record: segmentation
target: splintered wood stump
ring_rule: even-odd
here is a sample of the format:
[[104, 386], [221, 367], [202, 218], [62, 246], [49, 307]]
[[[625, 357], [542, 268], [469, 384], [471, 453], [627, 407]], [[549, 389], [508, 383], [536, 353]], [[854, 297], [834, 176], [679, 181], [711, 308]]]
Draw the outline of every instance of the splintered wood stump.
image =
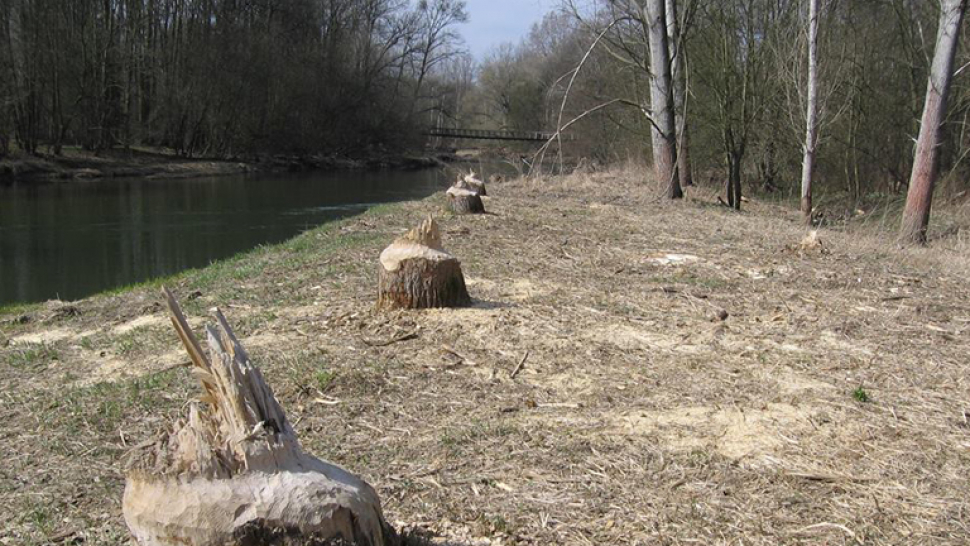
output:
[[393, 543], [395, 534], [383, 518], [380, 501], [372, 487], [346, 470], [306, 454], [271, 389], [265, 382], [258, 367], [252, 364], [221, 312], [215, 310], [216, 326], [206, 326], [209, 356], [205, 356], [172, 294], [164, 289], [174, 325], [192, 360], [193, 370], [204, 388], [203, 405], [191, 404], [187, 421], [179, 421], [154, 444], [134, 449], [128, 457], [123, 505], [124, 518], [137, 543], [143, 546], [328, 545], [383, 546]]
[[476, 192], [481, 196], [488, 196], [485, 185], [485, 182], [477, 178], [475, 173], [471, 172], [470, 174], [462, 177], [460, 181], [464, 183], [464, 188]]
[[444, 307], [460, 307], [470, 305], [471, 299], [467, 291], [459, 261], [442, 248], [439, 229], [436, 222], [430, 216], [422, 224], [388, 246], [380, 255], [377, 308], [399, 308], [414, 309]]
[[485, 210], [480, 194], [475, 191], [454, 186], [447, 190], [447, 194], [451, 208], [456, 214], [483, 214]]

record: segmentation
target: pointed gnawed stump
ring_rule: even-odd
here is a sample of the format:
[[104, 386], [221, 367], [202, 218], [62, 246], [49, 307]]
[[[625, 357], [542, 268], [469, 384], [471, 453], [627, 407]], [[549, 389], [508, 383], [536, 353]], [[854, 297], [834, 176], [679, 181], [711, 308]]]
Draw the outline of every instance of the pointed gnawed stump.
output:
[[206, 357], [170, 292], [165, 291], [173, 323], [193, 362], [193, 371], [203, 385], [202, 407], [192, 404], [187, 421], [180, 421], [155, 444], [132, 451], [128, 460], [123, 508], [126, 523], [140, 546], [329, 545], [383, 546], [392, 543], [394, 534], [383, 518], [379, 498], [371, 486], [343, 469], [305, 454], [286, 416], [258, 368], [252, 364], [220, 311], [215, 310], [216, 326], [206, 326], [210, 354]]
[[451, 209], [457, 214], [481, 214], [485, 212], [484, 205], [481, 198], [481, 194], [477, 191], [469, 188], [467, 184], [461, 180], [446, 191]]
[[469, 175], [465, 175], [460, 179], [464, 184], [463, 188], [478, 192], [480, 196], [488, 196], [484, 181], [476, 177], [476, 173], [472, 170]]
[[430, 216], [420, 225], [392, 243], [380, 254], [378, 308], [404, 308], [411, 309], [468, 306], [471, 302], [458, 260], [442, 248], [440, 234], [437, 224]]

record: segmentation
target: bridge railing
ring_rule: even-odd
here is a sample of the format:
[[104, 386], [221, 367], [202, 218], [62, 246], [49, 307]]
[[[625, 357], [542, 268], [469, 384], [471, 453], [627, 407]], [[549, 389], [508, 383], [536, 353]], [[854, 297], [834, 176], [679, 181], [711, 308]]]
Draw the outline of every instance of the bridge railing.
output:
[[[554, 137], [555, 133], [547, 132], [531, 132], [477, 129], [445, 128], [437, 128], [426, 131], [426, 136], [432, 136], [448, 138], [469, 139], [496, 140], [540, 141], [544, 142]], [[574, 136], [565, 134], [560, 136], [564, 140], [573, 140]]]

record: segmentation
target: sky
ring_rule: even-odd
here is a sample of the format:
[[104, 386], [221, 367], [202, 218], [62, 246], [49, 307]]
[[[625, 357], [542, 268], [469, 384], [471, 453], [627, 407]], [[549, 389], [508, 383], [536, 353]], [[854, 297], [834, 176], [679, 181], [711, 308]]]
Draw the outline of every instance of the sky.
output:
[[516, 42], [528, 33], [534, 23], [539, 22], [544, 14], [558, 4], [558, 0], [466, 0], [469, 17], [469, 23], [461, 25], [461, 32], [465, 39], [469, 50], [476, 60], [481, 60], [495, 46], [503, 42]]

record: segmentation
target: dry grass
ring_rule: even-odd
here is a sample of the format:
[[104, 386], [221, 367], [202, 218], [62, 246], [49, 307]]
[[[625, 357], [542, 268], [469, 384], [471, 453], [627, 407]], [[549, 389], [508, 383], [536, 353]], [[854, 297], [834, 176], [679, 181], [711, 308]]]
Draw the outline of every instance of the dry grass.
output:
[[[542, 183], [521, 181], [489, 186], [488, 216], [442, 218], [445, 246], [461, 260], [476, 305], [470, 309], [380, 313], [372, 310], [379, 250], [443, 203], [435, 199], [389, 207], [176, 279], [174, 285], [192, 316], [220, 304], [275, 388], [309, 451], [361, 473], [379, 489], [390, 520], [458, 544], [966, 544], [970, 539], [970, 394], [965, 361], [970, 343], [970, 294], [966, 248], [902, 250], [863, 230], [822, 231], [823, 252], [793, 250], [805, 234], [794, 211], [755, 201], [741, 214], [713, 205], [710, 193], [694, 189], [683, 203], [660, 203], [636, 170], [588, 174]], [[94, 544], [123, 542], [119, 457], [183, 409], [196, 387], [178, 363], [177, 339], [164, 322], [153, 286], [78, 302], [79, 317], [56, 304], [27, 311], [30, 323], [2, 325], [0, 437], [0, 543], [37, 545], [58, 537]], [[383, 342], [414, 332], [417, 338], [381, 346]], [[528, 352], [519, 374], [509, 377]]]

